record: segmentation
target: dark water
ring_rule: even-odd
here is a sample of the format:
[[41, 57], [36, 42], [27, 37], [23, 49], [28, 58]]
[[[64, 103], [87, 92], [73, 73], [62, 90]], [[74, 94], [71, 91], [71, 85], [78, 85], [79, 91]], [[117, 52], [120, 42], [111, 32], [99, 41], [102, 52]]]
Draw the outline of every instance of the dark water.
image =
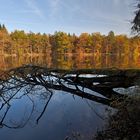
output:
[[[69, 139], [82, 139], [80, 140], [90, 139], [93, 137], [97, 130], [101, 129], [106, 120], [104, 120], [107, 116], [105, 110], [110, 107], [84, 98], [73, 95], [67, 92], [62, 91], [58, 91], [52, 90], [52, 94], [51, 99], [46, 90], [43, 86], [36, 86], [29, 92], [26, 91], [30, 88], [29, 84], [21, 88], [17, 87], [13, 88], [13, 83], [19, 85], [10, 79], [9, 79], [3, 90], [5, 94], [1, 93], [0, 101], [1, 99], [0, 106], [1, 106], [0, 113], [1, 128], [0, 129], [0, 138], [3, 140], [19, 140], [17, 139], [26, 140], [32, 140], [30, 139], [39, 140], [53, 140], [57, 139], [58, 140], [62, 140], [69, 137]], [[93, 95], [99, 95], [98, 93], [94, 92]], [[49, 103], [47, 103], [49, 99]], [[7, 102], [4, 101], [7, 100]]]
[[[29, 83], [25, 84], [23, 79], [18, 74], [14, 77], [19, 78], [17, 81], [13, 81], [12, 76], [10, 77], [1, 79], [0, 84], [0, 140], [51, 140], [91, 140], [93, 136], [97, 133], [97, 130], [101, 130], [106, 122], [107, 114], [107, 109], [113, 109], [100, 101], [100, 103], [95, 100], [91, 100], [74, 95], [71, 93], [61, 90], [51, 90], [52, 94], [50, 95], [44, 86], [37, 85], [33, 85], [33, 89]], [[6, 57], [2, 57], [0, 65], [1, 65], [1, 70], [6, 70], [26, 64], [38, 65], [51, 68], [76, 69], [82, 69], [89, 68], [87, 69], [100, 68], [120, 68], [124, 69], [133, 68], [140, 68], [140, 63], [139, 59], [131, 63], [129, 59], [124, 56], [116, 62], [116, 56], [106, 56], [102, 57], [88, 56], [82, 58], [78, 58], [72, 59], [72, 57], [62, 56], [57, 56], [57, 59], [49, 58], [44, 56], [32, 57], [22, 57], [20, 58], [8, 56]], [[95, 96], [104, 97], [99, 93], [90, 90], [87, 92]], [[28, 72], [27, 77], [31, 74]], [[18, 80], [21, 80], [20, 84]], [[119, 92], [123, 92], [120, 89]]]
[[[21, 127], [26, 123], [28, 123], [22, 128], [16, 128], [16, 129], [4, 127], [0, 129], [0, 138], [3, 140], [19, 140], [17, 139], [26, 140], [32, 140], [30, 139], [39, 140], [53, 140], [57, 139], [58, 140], [62, 140], [68, 136], [74, 138], [74, 136], [79, 137], [79, 139], [91, 139], [91, 135], [92, 137], [100, 127], [103, 125], [103, 121], [98, 115], [105, 117], [104, 113], [105, 111], [105, 106], [103, 106], [94, 102], [87, 101], [87, 100], [76, 97], [75, 96], [75, 100], [71, 95], [65, 94], [60, 92], [60, 93], [54, 95], [49, 104], [38, 124], [36, 124], [36, 120], [35, 120], [40, 114], [44, 106], [45, 102], [45, 100], [38, 97], [34, 97], [35, 102], [36, 106], [35, 105], [35, 110], [29, 120], [27, 120], [31, 112], [32, 106], [32, 104], [26, 96], [22, 99], [18, 101], [13, 101], [12, 106], [5, 119], [5, 124], [12, 126], [21, 125]], [[92, 108], [88, 105], [91, 104]]]

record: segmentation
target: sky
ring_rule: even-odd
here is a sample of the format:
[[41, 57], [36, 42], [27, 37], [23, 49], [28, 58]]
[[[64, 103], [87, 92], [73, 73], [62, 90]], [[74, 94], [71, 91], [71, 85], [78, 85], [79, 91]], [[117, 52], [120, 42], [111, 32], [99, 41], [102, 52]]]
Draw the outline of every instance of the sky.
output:
[[5, 24], [9, 32], [16, 30], [24, 30], [29, 33], [30, 31], [35, 32], [48, 33], [52, 34], [56, 31], [63, 31], [69, 33], [74, 33], [79, 34], [87, 32], [88, 33], [100, 32], [102, 34], [106, 34], [111, 30], [118, 34], [130, 34], [131, 22], [134, 17], [135, 5], [135, 0], [0, 0], [0, 23]]

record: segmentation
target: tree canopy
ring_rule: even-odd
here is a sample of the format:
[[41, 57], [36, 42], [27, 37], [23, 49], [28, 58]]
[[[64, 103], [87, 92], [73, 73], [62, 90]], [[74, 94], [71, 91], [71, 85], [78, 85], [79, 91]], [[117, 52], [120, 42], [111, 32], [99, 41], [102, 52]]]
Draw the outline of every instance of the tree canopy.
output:
[[31, 32], [27, 33], [23, 31], [16, 30], [13, 32], [9, 33], [6, 28], [5, 25], [0, 25], [0, 51], [1, 55], [7, 54], [12, 55], [16, 55], [18, 56], [23, 55], [44, 54], [62, 54], [67, 53], [84, 54], [89, 53], [98, 55], [101, 54], [115, 54], [119, 55], [126, 54], [138, 54], [140, 53], [139, 48], [140, 44], [139, 37], [127, 37], [126, 35], [120, 34], [122, 35], [117, 35], [112, 31], [109, 32], [108, 35], [103, 35], [97, 32], [98, 33], [90, 33], [92, 34], [86, 33], [81, 33], [79, 36], [74, 34], [71, 34], [63, 32], [56, 32], [53, 34], [47, 34], [35, 33]]

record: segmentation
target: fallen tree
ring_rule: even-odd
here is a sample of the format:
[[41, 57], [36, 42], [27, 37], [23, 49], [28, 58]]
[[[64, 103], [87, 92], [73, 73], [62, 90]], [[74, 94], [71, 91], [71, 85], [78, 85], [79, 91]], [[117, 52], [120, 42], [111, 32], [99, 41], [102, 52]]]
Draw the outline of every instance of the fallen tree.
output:
[[[53, 95], [53, 91], [56, 90], [62, 91], [87, 99], [115, 108], [119, 107], [115, 104], [112, 104], [113, 101], [117, 101], [121, 102], [128, 96], [123, 94], [122, 94], [114, 90], [114, 88], [119, 88], [121, 87], [126, 88], [137, 85], [137, 83], [139, 80], [140, 75], [140, 71], [138, 70], [122, 70], [112, 69], [106, 70], [108, 69], [102, 70], [73, 70], [69, 71], [65, 70], [48, 69], [43, 67], [27, 65], [18, 68], [12, 69], [8, 71], [2, 73], [0, 81], [0, 94], [1, 102], [0, 111], [1, 111], [5, 108], [7, 108], [4, 114], [1, 118], [0, 124], [1, 126], [5, 126], [11, 128], [17, 128], [22, 127], [27, 123], [25, 123], [21, 125], [14, 126], [10, 126], [4, 123], [4, 120], [11, 106], [11, 102], [16, 99], [21, 90], [24, 89], [24, 93], [22, 94], [18, 97], [19, 99], [23, 97], [24, 96], [28, 96], [31, 101], [32, 102], [33, 102], [30, 98], [29, 96], [32, 92], [34, 88], [38, 88], [38, 86], [44, 87], [46, 91], [45, 98], [45, 102], [46, 102], [42, 111], [38, 116], [36, 119], [37, 124], [45, 112], [45, 111]], [[96, 95], [95, 92], [99, 93], [99, 96]], [[32, 116], [31, 114], [30, 117]]]

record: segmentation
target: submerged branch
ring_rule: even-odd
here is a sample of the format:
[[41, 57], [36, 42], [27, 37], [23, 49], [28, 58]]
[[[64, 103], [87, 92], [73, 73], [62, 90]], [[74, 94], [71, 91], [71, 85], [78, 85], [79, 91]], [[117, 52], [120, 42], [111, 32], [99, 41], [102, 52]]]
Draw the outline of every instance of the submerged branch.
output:
[[[32, 97], [35, 94], [34, 91], [35, 88], [42, 87], [45, 89], [45, 95], [44, 97], [45, 103], [41, 113], [40, 113], [36, 119], [37, 124], [42, 117], [45, 112], [48, 105], [53, 95], [53, 91], [57, 90], [58, 91], [63, 91], [92, 101], [116, 108], [117, 106], [111, 103], [115, 100], [121, 102], [125, 97], [126, 99], [126, 95], [121, 94], [116, 91], [114, 91], [114, 88], [120, 88], [118, 87], [128, 88], [138, 83], [136, 83], [140, 78], [140, 71], [136, 70], [135, 71], [129, 70], [86, 70], [78, 70], [74, 71], [74, 70], [70, 71], [62, 70], [54, 70], [41, 67], [37, 66], [24, 66], [5, 72], [6, 76], [1, 78], [0, 82], [1, 84], [0, 90], [1, 94], [0, 95], [0, 99], [2, 100], [2, 104], [0, 110], [1, 112], [3, 108], [3, 107], [10, 106], [14, 99], [15, 100], [20, 99], [25, 96], [29, 97], [29, 93]], [[33, 104], [32, 111], [28, 119], [27, 120], [31, 119], [33, 112], [35, 109], [34, 102]], [[3, 126], [10, 126], [3, 123], [5, 117], [1, 120], [3, 124]], [[25, 125], [18, 125], [13, 127], [14, 128], [21, 127]], [[18, 95], [18, 94], [22, 89], [22, 94]], [[5, 114], [8, 114], [7, 113], [9, 109], [5, 112]], [[26, 120], [23, 124], [27, 124]], [[99, 94], [95, 94], [96, 91]], [[31, 98], [31, 102], [33, 102], [32, 100]]]

